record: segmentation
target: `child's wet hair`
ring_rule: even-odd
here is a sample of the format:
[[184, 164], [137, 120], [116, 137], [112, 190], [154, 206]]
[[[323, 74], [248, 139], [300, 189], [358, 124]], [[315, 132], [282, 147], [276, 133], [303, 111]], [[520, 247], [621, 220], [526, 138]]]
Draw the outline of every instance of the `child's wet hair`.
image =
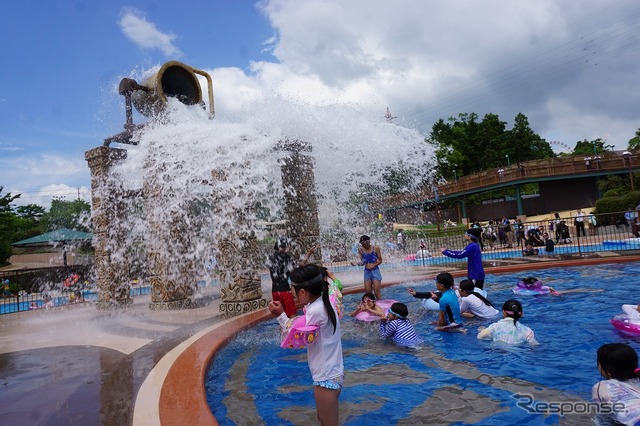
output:
[[514, 325], [517, 325], [517, 321], [522, 317], [523, 308], [520, 302], [514, 299], [510, 299], [505, 302], [502, 307], [503, 312], [509, 317], [514, 320]]
[[408, 309], [406, 305], [402, 303], [398, 302], [391, 304], [391, 306], [389, 312], [390, 313], [394, 314], [402, 319], [406, 319], [408, 315]]
[[459, 286], [460, 290], [468, 293], [473, 295], [481, 300], [485, 305], [489, 306], [494, 307], [493, 303], [480, 293], [475, 291], [475, 286], [472, 280], [466, 279], [460, 281]]
[[469, 293], [473, 293], [475, 288], [474, 284], [471, 280], [467, 279], [465, 279], [460, 281], [459, 286], [460, 290], [462, 290]]
[[597, 361], [603, 371], [608, 374], [611, 378], [624, 381], [638, 376], [638, 356], [635, 350], [625, 343], [609, 343], [601, 346], [597, 352]]
[[337, 321], [336, 314], [329, 298], [329, 293], [328, 284], [324, 278], [328, 276], [327, 269], [321, 266], [313, 264], [307, 264], [291, 271], [290, 278], [297, 295], [299, 289], [303, 288], [309, 293], [315, 296], [321, 296], [324, 305], [335, 332], [337, 327]]
[[365, 298], [368, 298], [374, 301], [376, 300], [375, 294], [368, 292], [362, 296], [361, 300], [364, 301]]
[[436, 281], [443, 285], [445, 288], [449, 289], [454, 286], [454, 281], [453, 277], [450, 273], [445, 272], [438, 274], [436, 277]]

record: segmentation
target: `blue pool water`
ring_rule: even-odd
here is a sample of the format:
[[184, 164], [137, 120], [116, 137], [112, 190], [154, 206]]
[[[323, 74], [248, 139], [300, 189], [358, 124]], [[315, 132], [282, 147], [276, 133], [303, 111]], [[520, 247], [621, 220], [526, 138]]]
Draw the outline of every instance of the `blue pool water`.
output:
[[[552, 268], [516, 274], [488, 274], [485, 286], [492, 301], [499, 307], [506, 299], [514, 297], [522, 302], [525, 314], [522, 322], [534, 330], [541, 345], [510, 347], [476, 339], [478, 327], [494, 321], [470, 320], [465, 323], [467, 334], [436, 332], [430, 322], [438, 316], [436, 312], [423, 310], [418, 300], [407, 293], [408, 284], [383, 289], [383, 296], [407, 303], [415, 328], [425, 339], [425, 347], [414, 351], [401, 349], [379, 340], [377, 326], [345, 317], [341, 323], [345, 369], [345, 386], [340, 397], [342, 424], [351, 425], [380, 424], [442, 423], [447, 424], [557, 424], [561, 420], [557, 414], [531, 414], [517, 405], [523, 401], [512, 395], [528, 393], [538, 402], [573, 401], [590, 401], [592, 385], [599, 380], [595, 356], [597, 348], [604, 343], [625, 342], [640, 350], [640, 338], [622, 334], [610, 325], [609, 319], [620, 312], [622, 303], [639, 303], [636, 289], [640, 268], [638, 263], [601, 265], [576, 268]], [[206, 385], [209, 405], [221, 425], [250, 423], [275, 424], [304, 424], [315, 420], [315, 407], [305, 350], [287, 350], [279, 348], [279, 331], [276, 321], [272, 320], [240, 334], [216, 355], [210, 369]], [[572, 293], [561, 296], [515, 296], [511, 290], [517, 281], [531, 275], [560, 291], [582, 288], [605, 291]], [[346, 311], [352, 310], [360, 295], [349, 295], [344, 298]], [[430, 290], [434, 284], [430, 282], [411, 285], [419, 290]], [[579, 425], [585, 419], [573, 421]]]
[[[43, 308], [45, 302], [41, 298], [37, 299], [32, 295], [28, 295], [24, 300], [18, 303], [14, 302], [6, 303], [0, 303], [0, 314], [7, 314], [11, 313], [31, 310], [31, 303], [35, 303], [38, 309]], [[151, 293], [151, 286], [139, 286], [131, 289], [129, 294], [133, 297], [136, 296], [147, 295]], [[98, 294], [96, 290], [90, 290], [86, 289], [82, 291], [82, 299], [87, 302], [94, 302], [98, 300]], [[54, 307], [63, 306], [69, 304], [69, 295], [57, 296], [51, 299]]]

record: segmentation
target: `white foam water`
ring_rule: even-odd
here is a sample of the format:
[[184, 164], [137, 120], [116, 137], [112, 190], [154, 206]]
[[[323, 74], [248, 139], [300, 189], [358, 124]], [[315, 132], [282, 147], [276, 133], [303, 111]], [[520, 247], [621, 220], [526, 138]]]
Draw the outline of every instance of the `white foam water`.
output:
[[[275, 97], [254, 102], [232, 115], [221, 113], [213, 120], [201, 107], [184, 105], [171, 97], [162, 116], [150, 121], [135, 137], [140, 144], [127, 147], [127, 160], [111, 170], [116, 186], [128, 191], [140, 190], [146, 182], [153, 182], [156, 193], [161, 194], [153, 210], [132, 202], [126, 217], [127, 243], [115, 248], [112, 258], [117, 262], [120, 255], [124, 261], [138, 237], [149, 238], [148, 223], [182, 223], [179, 230], [189, 233], [190, 251], [183, 254], [199, 265], [209, 259], [219, 237], [228, 234], [229, 227], [238, 227], [234, 213], [241, 211], [249, 217], [249, 227], [253, 227], [255, 220], [275, 221], [283, 219], [283, 193], [279, 163], [287, 154], [275, 148], [284, 140], [298, 140], [311, 144], [313, 160], [318, 204], [321, 238], [334, 239], [337, 235], [349, 247], [361, 232], [368, 232], [375, 219], [372, 211], [367, 211], [366, 202], [385, 194], [384, 174], [400, 164], [411, 172], [403, 186], [405, 191], [413, 190], [432, 177], [430, 148], [417, 131], [386, 122], [382, 113], [385, 109], [338, 104], [319, 107]], [[229, 176], [226, 181], [212, 182], [212, 170], [223, 171]], [[158, 247], [171, 245], [171, 231], [167, 229]], [[215, 205], [214, 194], [228, 195], [224, 205]], [[329, 249], [323, 252], [326, 261], [332, 256]]]

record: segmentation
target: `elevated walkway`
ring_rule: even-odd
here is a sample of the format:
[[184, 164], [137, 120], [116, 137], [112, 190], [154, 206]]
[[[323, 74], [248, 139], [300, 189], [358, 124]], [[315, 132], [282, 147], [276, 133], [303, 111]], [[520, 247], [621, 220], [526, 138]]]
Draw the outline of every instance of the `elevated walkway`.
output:
[[375, 210], [380, 211], [390, 210], [418, 205], [437, 199], [441, 201], [462, 196], [530, 183], [603, 176], [634, 172], [640, 170], [640, 158], [636, 154], [627, 158], [611, 153], [605, 153], [603, 158], [587, 167], [582, 156], [564, 157], [530, 161], [521, 163], [523, 168], [519, 169], [517, 165], [512, 165], [504, 168], [504, 172], [500, 173], [493, 169], [462, 177], [455, 181], [445, 183], [433, 188], [426, 188], [422, 191], [385, 197], [376, 200], [370, 204]]

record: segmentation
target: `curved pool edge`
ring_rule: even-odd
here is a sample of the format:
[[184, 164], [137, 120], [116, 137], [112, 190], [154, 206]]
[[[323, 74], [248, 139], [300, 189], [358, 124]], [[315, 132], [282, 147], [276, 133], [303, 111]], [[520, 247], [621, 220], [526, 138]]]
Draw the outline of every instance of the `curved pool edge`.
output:
[[248, 327], [272, 317], [268, 310], [264, 309], [223, 320], [198, 332], [178, 345], [162, 357], [148, 374], [137, 393], [133, 411], [132, 424], [141, 426], [160, 425], [219, 425], [207, 404], [204, 384], [210, 363], [217, 350], [236, 334]]
[[[148, 425], [152, 424], [167, 425], [187, 424], [192, 425], [213, 426], [219, 424], [207, 404], [205, 385], [206, 375], [215, 354], [227, 341], [246, 328], [273, 317], [266, 308], [261, 310], [228, 319], [206, 329], [186, 340], [162, 358], [150, 373], [140, 390], [136, 399], [133, 422], [134, 425]], [[558, 260], [554, 261], [486, 267], [484, 271], [496, 273], [507, 273], [539, 269], [547, 269], [556, 267], [585, 266], [614, 263], [640, 262], [640, 254], [618, 257]], [[434, 277], [435, 273], [426, 271], [422, 278], [413, 277], [409, 280], [400, 280], [384, 283], [383, 288], [403, 283], [423, 281]], [[345, 288], [344, 294], [360, 293], [363, 289], [358, 285]], [[451, 274], [457, 277], [465, 276], [467, 271], [456, 271]], [[153, 418], [150, 407], [157, 407], [158, 419]]]

